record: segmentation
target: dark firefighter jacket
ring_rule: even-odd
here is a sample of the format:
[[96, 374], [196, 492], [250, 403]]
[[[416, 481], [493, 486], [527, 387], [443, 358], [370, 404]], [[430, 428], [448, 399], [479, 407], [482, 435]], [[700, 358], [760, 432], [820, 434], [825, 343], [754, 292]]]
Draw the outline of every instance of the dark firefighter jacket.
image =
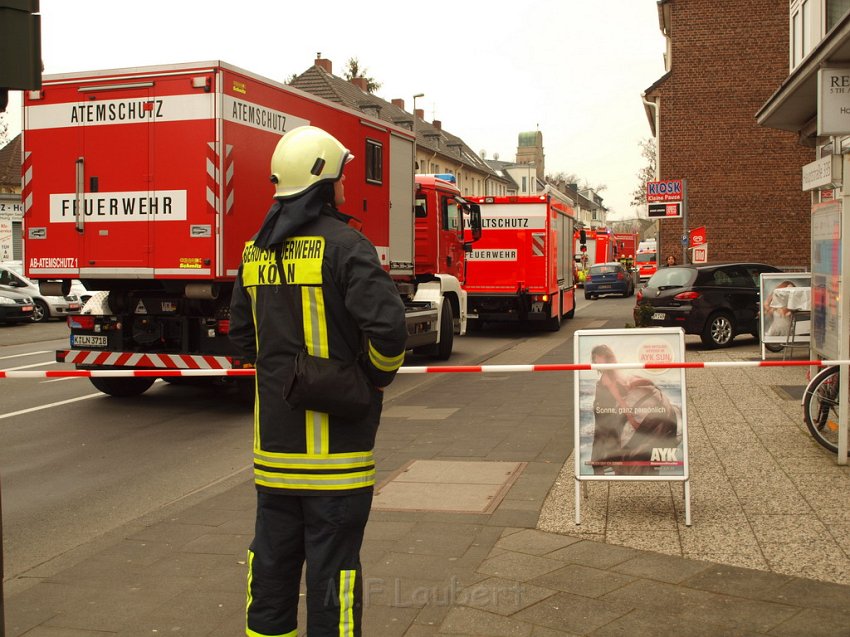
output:
[[359, 357], [369, 379], [377, 388], [389, 385], [403, 360], [406, 337], [404, 308], [396, 286], [380, 264], [374, 245], [359, 232], [346, 224], [347, 217], [327, 206], [321, 215], [299, 227], [283, 244], [281, 256], [285, 284], [278, 271], [277, 249], [262, 249], [252, 242], [246, 244], [231, 303], [230, 337], [242, 359], [256, 362], [256, 399], [254, 413], [254, 454], [255, 482], [259, 490], [290, 494], [341, 494], [374, 486], [375, 468], [372, 452], [381, 412], [382, 392], [374, 388], [372, 409], [364, 419], [355, 421], [335, 418], [325, 413], [291, 409], [283, 398], [283, 373], [292, 366], [297, 351], [305, 346], [310, 354], [347, 361]]

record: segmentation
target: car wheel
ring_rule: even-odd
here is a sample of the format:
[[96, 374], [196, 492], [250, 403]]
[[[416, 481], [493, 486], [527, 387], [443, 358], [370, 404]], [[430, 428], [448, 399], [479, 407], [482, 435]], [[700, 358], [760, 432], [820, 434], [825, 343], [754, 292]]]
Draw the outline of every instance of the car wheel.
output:
[[715, 348], [726, 347], [730, 345], [735, 335], [734, 326], [731, 316], [723, 312], [719, 312], [712, 315], [706, 323], [701, 336], [702, 343], [709, 348]]
[[591, 295], [585, 291], [584, 296], [585, 300], [589, 300], [592, 299], [592, 295]]
[[769, 351], [775, 353], [781, 352], [784, 348], [783, 344], [775, 343], [764, 343], [765, 348]]
[[33, 322], [46, 322], [50, 317], [50, 311], [48, 305], [43, 301], [39, 299], [34, 299], [34, 303], [32, 319]]

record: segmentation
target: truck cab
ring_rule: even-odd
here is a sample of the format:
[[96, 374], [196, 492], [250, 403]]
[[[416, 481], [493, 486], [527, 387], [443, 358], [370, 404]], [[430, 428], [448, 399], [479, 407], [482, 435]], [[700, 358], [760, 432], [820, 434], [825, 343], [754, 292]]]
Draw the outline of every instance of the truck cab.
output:
[[461, 196], [454, 175], [447, 174], [433, 175], [420, 174], [415, 176], [415, 274], [420, 275], [425, 273], [448, 274], [454, 276], [462, 285], [466, 277], [466, 253], [471, 250], [471, 245], [481, 237], [481, 221], [479, 205], [466, 202]]

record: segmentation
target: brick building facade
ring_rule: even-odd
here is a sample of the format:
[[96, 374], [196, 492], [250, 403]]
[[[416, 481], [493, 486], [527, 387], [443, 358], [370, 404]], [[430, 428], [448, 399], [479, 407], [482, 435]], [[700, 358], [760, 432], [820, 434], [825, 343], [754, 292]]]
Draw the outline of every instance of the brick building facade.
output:
[[[815, 159], [814, 150], [801, 144], [796, 134], [761, 128], [754, 115], [788, 75], [788, 0], [728, 0], [722, 4], [697, 0], [661, 0], [658, 4], [662, 32], [668, 39], [666, 67], [668, 72], [646, 91], [646, 101], [656, 104], [646, 110], [658, 142], [659, 179], [687, 179], [689, 229], [706, 226], [709, 261], [745, 260], [808, 269], [810, 258], [810, 197], [801, 190], [801, 166]], [[662, 255], [673, 254], [682, 259], [683, 219], [659, 219], [659, 242]]]

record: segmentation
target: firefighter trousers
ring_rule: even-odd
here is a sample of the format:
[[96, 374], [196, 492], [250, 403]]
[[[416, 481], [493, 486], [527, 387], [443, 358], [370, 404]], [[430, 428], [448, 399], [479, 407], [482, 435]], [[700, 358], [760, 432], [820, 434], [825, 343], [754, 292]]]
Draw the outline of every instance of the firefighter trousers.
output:
[[353, 494], [324, 496], [280, 495], [258, 492], [255, 536], [249, 550], [248, 561], [247, 635], [251, 637], [296, 637], [299, 595], [302, 569], [306, 561], [306, 583], [307, 629], [310, 637], [361, 637], [361, 628], [363, 588], [359, 554], [372, 500], [372, 489]]

